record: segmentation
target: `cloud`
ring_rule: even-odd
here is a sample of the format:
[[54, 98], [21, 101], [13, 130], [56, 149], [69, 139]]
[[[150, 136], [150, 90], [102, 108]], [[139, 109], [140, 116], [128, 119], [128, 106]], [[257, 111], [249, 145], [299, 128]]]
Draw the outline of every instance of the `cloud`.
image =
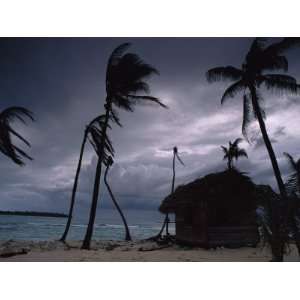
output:
[[[133, 113], [119, 111], [123, 128], [113, 125], [109, 133], [116, 151], [115, 162], [109, 174], [109, 181], [122, 207], [156, 209], [163, 198], [170, 192], [172, 173], [172, 149], [176, 144], [185, 166], [178, 165], [176, 169], [176, 185], [184, 184], [208, 173], [223, 170], [226, 166], [220, 146], [241, 136], [242, 110], [242, 98], [238, 96], [221, 106], [220, 99], [228, 83], [207, 84], [204, 73], [211, 67], [233, 64], [239, 66], [252, 39], [235, 38], [231, 39], [104, 39], [1, 39], [2, 47], [0, 75], [0, 96], [3, 108], [13, 104], [26, 106], [35, 112], [37, 122], [25, 127], [21, 124], [15, 124], [15, 128], [31, 141], [32, 148], [28, 150], [35, 160], [20, 168], [1, 155], [0, 194], [0, 209], [31, 209], [67, 212], [84, 129], [87, 123], [98, 114], [103, 113], [105, 64], [109, 53], [116, 45], [128, 40], [133, 43], [133, 48], [147, 61], [159, 69], [161, 75], [151, 79], [152, 93], [168, 105], [169, 109], [146, 105], [137, 106]], [[300, 158], [300, 130], [297, 122], [300, 111], [299, 99], [262, 91], [267, 115], [266, 126], [285, 179], [289, 172], [283, 152], [288, 152]], [[268, 154], [262, 140], [257, 122], [251, 125], [252, 144], [244, 142], [240, 145], [247, 150], [249, 159], [240, 159], [236, 166], [249, 174], [256, 183], [268, 183], [277, 188]], [[92, 148], [87, 144], [78, 189], [76, 212], [87, 214], [91, 202], [96, 162], [96, 158]], [[290, 54], [292, 72], [299, 77], [300, 63], [295, 58], [299, 55], [299, 50]], [[111, 202], [102, 182], [100, 207], [111, 207]]]

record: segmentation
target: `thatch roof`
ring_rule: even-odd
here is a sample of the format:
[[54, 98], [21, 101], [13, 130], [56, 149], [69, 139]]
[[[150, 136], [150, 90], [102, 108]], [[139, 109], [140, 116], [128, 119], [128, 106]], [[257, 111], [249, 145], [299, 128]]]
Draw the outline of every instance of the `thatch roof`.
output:
[[[164, 199], [159, 209], [163, 213], [174, 212], [178, 209], [192, 205], [202, 200], [206, 200], [209, 206], [219, 207], [219, 209], [226, 208], [234, 208], [234, 210], [243, 211], [255, 210], [257, 202], [260, 198], [264, 198], [265, 192], [269, 195], [273, 193], [275, 194], [269, 186], [261, 186], [255, 185], [247, 175], [238, 171], [237, 169], [233, 169], [207, 175], [192, 182], [178, 187], [173, 194], [171, 194]], [[259, 194], [256, 191], [261, 190]]]

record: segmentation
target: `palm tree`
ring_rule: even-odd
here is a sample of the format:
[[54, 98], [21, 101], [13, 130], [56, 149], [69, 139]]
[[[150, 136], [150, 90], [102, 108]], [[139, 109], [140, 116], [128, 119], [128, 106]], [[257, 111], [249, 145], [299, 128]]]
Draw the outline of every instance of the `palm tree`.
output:
[[69, 211], [68, 218], [66, 225], [65, 230], [60, 240], [60, 241], [65, 242], [67, 236], [69, 231], [73, 215], [74, 206], [75, 202], [75, 198], [77, 190], [78, 182], [81, 168], [84, 151], [87, 139], [88, 139], [88, 135], [90, 134], [90, 130], [93, 126], [97, 125], [101, 127], [103, 124], [103, 119], [104, 119], [103, 115], [101, 115], [92, 120], [85, 129], [83, 139], [80, 150], [79, 158], [78, 162], [74, 181], [73, 185], [71, 198]]
[[233, 159], [238, 160], [239, 157], [244, 157], [248, 158], [246, 151], [243, 149], [239, 148], [239, 143], [243, 141], [242, 140], [241, 138], [237, 138], [233, 143], [230, 140], [228, 148], [224, 146], [221, 146], [222, 149], [224, 153], [224, 155], [223, 159], [229, 161], [227, 162], [228, 168], [230, 171], [233, 167]]
[[[171, 190], [171, 194], [173, 194], [175, 189], [175, 175], [176, 177], [175, 168], [175, 164], [176, 158], [184, 167], [184, 164], [180, 157], [179, 158], [178, 152], [178, 148], [175, 146], [173, 149], [173, 161], [172, 165], [173, 173]], [[155, 239], [160, 238], [162, 234], [165, 227], [166, 227], [166, 233], [167, 237], [169, 235], [168, 228], [169, 222], [169, 218], [168, 213], [167, 213], [163, 223], [163, 225], [160, 231], [156, 237], [155, 238]]]
[[[291, 76], [283, 74], [265, 74], [266, 71], [270, 71], [282, 70], [286, 72], [288, 69], [288, 63], [287, 58], [282, 54], [285, 50], [299, 43], [299, 39], [295, 38], [285, 38], [279, 42], [266, 46], [266, 39], [260, 38], [255, 38], [240, 69], [232, 66], [220, 67], [210, 69], [206, 74], [208, 82], [213, 82], [223, 80], [235, 81], [225, 91], [221, 99], [221, 105], [227, 100], [236, 96], [238, 92], [243, 92], [243, 108], [244, 106], [242, 129], [243, 134], [247, 139], [247, 127], [252, 120], [256, 119], [260, 127], [261, 133], [269, 155], [279, 190], [282, 198], [285, 199], [287, 195], [275, 154], [270, 140], [267, 131], [264, 120], [265, 114], [262, 105], [262, 98], [259, 93], [259, 89], [263, 86], [267, 89], [273, 90], [281, 93], [298, 94], [299, 88], [296, 79]], [[277, 254], [273, 253], [273, 260], [283, 260], [283, 244], [279, 241], [280, 245]], [[279, 240], [283, 240], [281, 232]]]
[[300, 159], [296, 160], [288, 153], [284, 153], [289, 163], [290, 167], [292, 173], [290, 175], [286, 184], [287, 189], [289, 196], [289, 201], [288, 205], [290, 206], [288, 211], [290, 212], [289, 216], [289, 221], [293, 234], [298, 251], [300, 256], [300, 236], [299, 229], [297, 225], [297, 218], [299, 218], [300, 200]]
[[[156, 69], [150, 65], [143, 62], [143, 61], [137, 54], [131, 53], [126, 53], [126, 51], [130, 45], [129, 43], [124, 43], [117, 47], [112, 53], [109, 58], [106, 71], [106, 98], [104, 107], [106, 112], [103, 129], [103, 140], [106, 136], [106, 131], [109, 124], [109, 119], [114, 118], [115, 112], [114, 114], [113, 106], [129, 111], [133, 111], [136, 104], [145, 102], [145, 101], [155, 103], [165, 108], [167, 107], [157, 98], [149, 95], [150, 89], [145, 80], [151, 76], [159, 73]], [[87, 230], [85, 236], [82, 247], [84, 249], [89, 249], [92, 236], [97, 206], [100, 185], [101, 171], [104, 155], [104, 143], [102, 142], [99, 151], [98, 160], [96, 170], [92, 202]]]
[[132, 239], [130, 233], [129, 228], [127, 224], [126, 219], [121, 209], [114, 196], [107, 180], [107, 177], [109, 170], [113, 163], [113, 160], [111, 156], [110, 155], [108, 159], [104, 176], [104, 181], [107, 188], [109, 192], [111, 198], [122, 219], [124, 226], [126, 234], [125, 235], [125, 240], [127, 241], [131, 241]]
[[10, 107], [0, 112], [0, 151], [5, 155], [11, 159], [16, 164], [21, 166], [25, 164], [23, 160], [25, 158], [31, 160], [33, 159], [24, 151], [13, 143], [12, 136], [16, 137], [26, 145], [30, 148], [30, 143], [11, 127], [11, 122], [17, 119], [24, 124], [26, 124], [24, 117], [28, 118], [32, 121], [34, 121], [33, 115], [30, 111], [25, 108], [21, 107]]

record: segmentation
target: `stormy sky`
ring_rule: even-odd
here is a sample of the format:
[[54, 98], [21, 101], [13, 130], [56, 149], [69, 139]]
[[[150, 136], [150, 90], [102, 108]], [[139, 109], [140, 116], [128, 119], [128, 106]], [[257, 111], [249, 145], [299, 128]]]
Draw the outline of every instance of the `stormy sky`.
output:
[[[221, 106], [220, 99], [228, 83], [207, 84], [204, 73], [211, 67], [229, 65], [240, 66], [253, 38], [44, 38], [33, 38], [0, 39], [0, 96], [1, 110], [9, 106], [24, 106], [34, 112], [36, 121], [25, 126], [16, 122], [13, 126], [33, 144], [28, 153], [35, 158], [20, 168], [1, 153], [0, 194], [0, 210], [42, 210], [66, 212], [69, 204], [70, 195], [85, 125], [97, 115], [103, 113], [105, 72], [108, 56], [115, 47], [124, 42], [132, 42], [130, 50], [139, 54], [144, 60], [157, 68], [161, 74], [149, 80], [152, 95], [159, 97], [170, 109], [164, 109], [150, 105], [137, 106], [133, 113], [119, 111], [123, 129], [113, 125], [110, 134], [116, 153], [114, 165], [109, 176], [110, 183], [122, 207], [133, 208], [157, 209], [160, 202], [170, 191], [172, 171], [172, 149], [176, 144], [185, 166], [177, 165], [176, 185], [183, 184], [209, 173], [224, 170], [226, 166], [220, 146], [225, 145], [231, 140], [241, 136], [242, 112], [242, 99], [240, 95]], [[280, 95], [262, 90], [267, 117], [266, 124], [282, 172], [285, 178], [289, 171], [287, 162], [282, 153], [286, 151], [299, 159], [300, 153], [300, 129], [298, 125], [300, 97]], [[249, 159], [240, 159], [236, 166], [241, 170], [249, 173], [255, 182], [276, 186], [269, 159], [256, 124], [251, 125], [251, 144], [244, 142], [240, 145], [247, 150]], [[89, 207], [95, 169], [96, 158], [92, 148], [87, 146], [81, 174], [76, 209], [81, 212]], [[300, 81], [300, 48], [287, 51], [290, 66], [288, 73]], [[100, 205], [106, 207], [111, 206], [103, 185]]]

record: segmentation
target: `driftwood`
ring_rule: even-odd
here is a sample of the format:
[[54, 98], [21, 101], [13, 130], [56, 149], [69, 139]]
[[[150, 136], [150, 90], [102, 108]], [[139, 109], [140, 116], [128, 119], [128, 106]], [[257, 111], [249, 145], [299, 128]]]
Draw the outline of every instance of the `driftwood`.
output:
[[9, 251], [1, 253], [0, 252], [0, 257], [5, 258], [12, 257], [18, 255], [23, 255], [28, 253], [30, 251], [25, 249], [19, 249], [21, 250]]
[[141, 247], [137, 250], [140, 251], [144, 251], [142, 252], [149, 251], [153, 251], [158, 250], [172, 246], [170, 244], [166, 244], [164, 245], [157, 246], [155, 245], [156, 246], [146, 247]]

